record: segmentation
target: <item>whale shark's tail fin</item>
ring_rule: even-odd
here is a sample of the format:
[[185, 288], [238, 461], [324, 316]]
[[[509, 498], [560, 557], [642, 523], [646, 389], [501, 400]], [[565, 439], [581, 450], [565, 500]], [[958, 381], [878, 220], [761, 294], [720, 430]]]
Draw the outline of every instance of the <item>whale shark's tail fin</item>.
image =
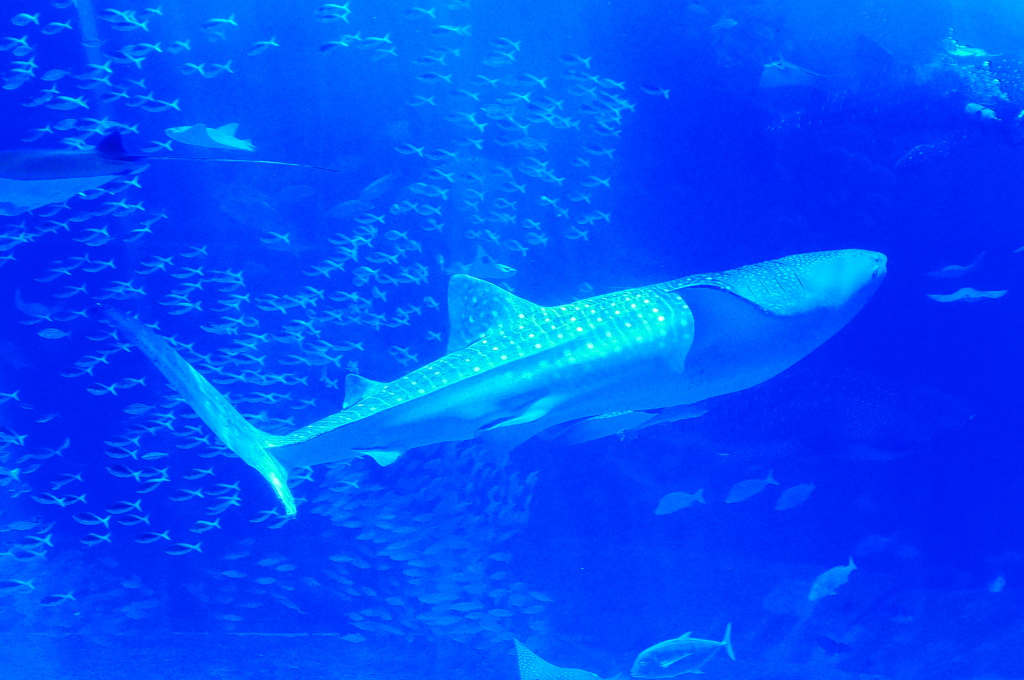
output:
[[168, 342], [136, 319], [109, 308], [104, 309], [107, 318], [134, 343], [138, 346], [224, 444], [243, 460], [258, 471], [268, 481], [283, 504], [287, 515], [296, 515], [296, 504], [287, 483], [287, 471], [268, 450], [268, 443], [273, 437], [248, 423], [223, 395], [175, 351]]

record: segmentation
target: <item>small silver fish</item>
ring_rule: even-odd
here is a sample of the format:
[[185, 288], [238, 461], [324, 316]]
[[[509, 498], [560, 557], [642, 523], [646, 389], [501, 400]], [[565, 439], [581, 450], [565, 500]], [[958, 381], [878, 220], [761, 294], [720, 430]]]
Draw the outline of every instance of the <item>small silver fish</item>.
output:
[[731, 660], [736, 660], [731, 642], [731, 623], [728, 623], [722, 642], [695, 638], [688, 632], [678, 638], [661, 642], [642, 651], [632, 665], [630, 673], [635, 678], [667, 678], [685, 674], [695, 674], [704, 673], [701, 669], [717, 652], [720, 648], [724, 648]]
[[775, 510], [784, 510], [793, 508], [803, 503], [809, 497], [816, 487], [813, 483], [804, 483], [787, 488], [779, 497], [775, 506]]
[[16, 26], [23, 27], [30, 23], [33, 23], [39, 26], [39, 13], [34, 14], [20, 13], [11, 18], [11, 23]]
[[253, 44], [247, 53], [248, 56], [254, 56], [262, 53], [271, 47], [277, 47], [281, 46], [277, 43], [275, 38], [271, 38], [268, 40], [258, 41]]
[[44, 338], [53, 340], [60, 339], [70, 336], [68, 332], [55, 328], [47, 328], [39, 331], [38, 335]]

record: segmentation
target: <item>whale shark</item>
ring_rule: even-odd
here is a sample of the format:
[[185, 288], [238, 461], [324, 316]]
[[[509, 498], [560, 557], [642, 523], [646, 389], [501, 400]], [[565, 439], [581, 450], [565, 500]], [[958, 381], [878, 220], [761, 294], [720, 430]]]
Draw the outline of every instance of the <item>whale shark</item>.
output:
[[0, 151], [0, 216], [15, 216], [43, 206], [64, 201], [83, 191], [99, 187], [124, 175], [141, 171], [145, 166], [140, 157], [128, 154], [122, 145], [120, 133], [114, 132], [105, 137], [91, 150], [43, 149], [25, 149]]
[[139, 320], [108, 307], [106, 317], [140, 349], [227, 447], [265, 477], [290, 515], [297, 513], [287, 482], [289, 468], [368, 457], [388, 466], [410, 449], [438, 443], [479, 439], [485, 444], [511, 448], [541, 432], [562, 424], [619, 414], [659, 412], [752, 387], [780, 373], [814, 350], [848, 323], [870, 298], [886, 275], [886, 256], [878, 252], [851, 249], [800, 254], [720, 272], [693, 275], [659, 284], [623, 290], [560, 305], [544, 306], [525, 300], [493, 284], [461, 273], [451, 278], [448, 292], [449, 336], [446, 354], [390, 382], [377, 382], [352, 374], [346, 380], [343, 410], [285, 435], [266, 434], [246, 421], [233, 405], [159, 335]]

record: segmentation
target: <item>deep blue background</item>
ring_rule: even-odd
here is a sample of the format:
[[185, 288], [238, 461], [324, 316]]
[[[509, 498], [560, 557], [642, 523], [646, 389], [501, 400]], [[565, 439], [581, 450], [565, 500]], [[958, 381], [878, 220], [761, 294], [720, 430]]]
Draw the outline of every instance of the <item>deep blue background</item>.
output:
[[[585, 282], [596, 294], [808, 251], [855, 247], [887, 253], [889, 276], [873, 300], [848, 327], [785, 375], [740, 395], [724, 397], [699, 419], [572, 447], [535, 439], [513, 452], [502, 474], [539, 472], [528, 519], [508, 541], [474, 532], [483, 552], [510, 551], [509, 579], [552, 596], [539, 628], [518, 617], [507, 627], [550, 662], [610, 676], [626, 670], [639, 649], [688, 631], [715, 640], [731, 620], [739, 663], [716, 659], [706, 669], [726, 677], [856, 677], [857, 672], [912, 678], [1010, 673], [1016, 647], [1004, 641], [1024, 626], [1019, 611], [1022, 369], [1020, 287], [1023, 148], [1019, 142], [1021, 10], [1010, 3], [847, 3], [832, 9], [813, 3], [540, 3], [533, 0], [452, 10], [438, 4], [438, 23], [473, 24], [452, 73], [467, 87], [500, 36], [523, 41], [516, 64], [502, 72], [548, 74], [553, 99], [572, 98], [559, 55], [591, 56], [595, 73], [625, 83], [636, 112], [624, 112], [618, 137], [597, 140], [615, 148], [611, 191], [598, 193], [612, 223], [594, 225], [590, 241], [568, 241], [553, 227], [550, 246], [501, 260], [516, 267], [514, 293], [545, 304], [573, 298]], [[181, 99], [183, 110], [159, 113], [95, 104], [88, 114], [23, 107], [44, 86], [38, 81], [0, 94], [0, 148], [20, 148], [29, 131], [65, 117], [105, 116], [140, 127], [125, 143], [136, 151], [174, 125], [240, 123], [239, 137], [254, 139], [257, 158], [331, 167], [343, 172], [223, 163], [154, 161], [130, 200], [169, 216], [150, 239], [104, 246], [126, 273], [151, 257], [209, 245], [208, 269], [243, 269], [251, 296], [290, 293], [308, 283], [343, 291], [347, 281], [310, 281], [298, 272], [323, 255], [327, 236], [354, 227], [326, 212], [384, 174], [394, 176], [375, 213], [403, 199], [437, 162], [394, 152], [403, 143], [449, 148], [464, 134], [443, 119], [465, 106], [415, 78], [435, 68], [412, 62], [437, 44], [430, 20], [405, 18], [406, 4], [353, 2], [350, 24], [313, 22], [314, 3], [165, 2], [148, 35], [100, 30], [110, 44], [192, 38], [192, 52], [150, 55], [140, 73], [119, 65], [116, 79], [142, 76], [160, 99]], [[134, 401], [158, 404], [163, 382], [135, 353], [104, 375], [109, 380], [147, 375], [147, 385], [118, 400], [93, 397], [59, 374], [92, 349], [97, 320], [68, 324], [69, 339], [46, 341], [14, 305], [15, 289], [28, 301], [52, 302], [53, 286], [36, 281], [54, 262], [85, 250], [61, 230], [16, 248], [0, 270], [0, 393], [20, 388], [32, 415], [12, 402], [0, 405], [0, 422], [9, 432], [28, 433], [33, 451], [71, 438], [74, 447], [26, 480], [30, 490], [0, 504], [0, 525], [30, 517], [53, 521], [55, 545], [44, 563], [0, 559], [0, 579], [37, 577], [37, 593], [0, 596], [0, 624], [13, 634], [68, 632], [99, 636], [126, 630], [196, 631], [355, 632], [341, 616], [351, 605], [323, 579], [323, 559], [359, 540], [312, 512], [274, 532], [247, 520], [274, 500], [241, 463], [218, 462], [224, 482], [243, 481], [246, 507], [206, 540], [203, 556], [185, 560], [129, 539], [85, 551], [77, 539], [90, 531], [63, 512], [28, 500], [61, 472], [85, 470], [95, 512], [125, 493], [102, 469], [104, 444], [128, 427], [123, 408]], [[307, 611], [254, 609], [240, 622], [217, 618], [244, 597], [228, 589], [204, 601], [228, 566], [220, 559], [241, 542], [300, 565], [297, 575], [318, 578], [290, 595]], [[368, 673], [381, 672], [381, 656], [417, 658], [425, 678], [500, 660], [502, 677], [514, 677], [506, 643], [435, 655], [452, 643], [416, 633], [404, 639], [366, 634], [375, 652], [351, 662]], [[424, 362], [442, 353], [423, 333], [446, 329], [444, 308], [397, 329], [339, 328], [327, 341], [366, 340], [359, 372], [384, 381], [402, 374], [388, 347], [412, 346]], [[976, 97], [943, 46], [952, 29], [956, 41], [992, 53], [1007, 99], [997, 102], [1004, 121], [987, 127], [962, 111]], [[436, 259], [467, 260], [474, 250], [451, 215], [444, 235], [422, 234], [430, 283], [391, 294], [391, 308], [429, 296], [444, 301], [446, 276]], [[123, 304], [205, 352], [218, 352], [229, 340], [197, 329], [217, 318], [170, 317], [157, 301], [177, 282], [152, 280], [149, 296]], [[773, 510], [778, 486], [740, 505], [722, 503], [732, 484], [772, 470], [783, 488], [812, 480], [818, 488], [805, 505], [783, 512]], [[87, 67], [77, 32], [37, 39], [39, 69]], [[763, 66], [780, 58], [822, 75], [815, 88], [760, 88]], [[318, 397], [314, 410], [291, 412], [299, 425], [341, 409], [342, 392], [322, 387], [318, 369], [308, 369], [309, 386], [291, 389], [294, 398]], [[811, 607], [805, 596], [813, 577], [853, 556], [859, 567], [838, 595]], [[320, 43], [357, 30], [365, 37], [390, 33], [400, 56], [373, 61], [366, 50], [345, 47], [321, 54]], [[548, 128], [546, 159], [566, 170], [591, 136]], [[704, 488], [709, 503], [666, 516], [652, 514], [661, 495]], [[180, 539], [202, 512], [154, 497], [163, 522]], [[925, 296], [964, 287], [1010, 291], [1002, 299], [941, 305]], [[241, 25], [224, 41], [208, 42], [199, 31], [202, 20], [235, 12]], [[207, 79], [180, 75], [183, 61], [220, 63], [234, 58], [236, 74]], [[486, 162], [514, 167], [528, 153], [494, 145], [494, 121], [487, 132]], [[359, 465], [359, 474], [382, 488], [402, 476], [401, 463], [385, 471]], [[961, 279], [927, 276], [949, 264], [967, 264], [985, 252], [980, 265]], [[39, 597], [68, 590], [78, 591], [80, 603], [41, 609]], [[257, 236], [282, 229], [292, 234], [292, 248], [265, 249]], [[485, 493], [465, 470], [449, 479], [471, 500]], [[274, 35], [282, 47], [246, 58], [248, 45]], [[73, 18], [75, 12], [24, 2], [17, 10]], [[437, 91], [440, 107], [408, 107], [412, 95]], [[139, 599], [120, 581], [141, 576], [153, 594]], [[935, 151], [916, 164], [896, 163], [918, 144]], [[104, 219], [121, 237], [135, 226], [134, 217]], [[155, 601], [144, 618], [125, 613], [137, 600]], [[821, 635], [851, 647], [826, 657]], [[22, 448], [6, 446], [0, 467], [12, 468]], [[670, 89], [669, 99], [642, 93], [641, 83]], [[388, 216], [389, 228], [420, 227], [408, 218]], [[524, 195], [519, 217], [543, 215]], [[219, 155], [177, 145], [177, 157]], [[19, 218], [2, 218], [0, 231], [19, 229]], [[1003, 593], [987, 591], [997, 575], [1006, 578]], [[42, 411], [60, 414], [47, 424], [32, 422]], [[284, 321], [264, 311], [264, 330]], [[6, 25], [4, 36], [39, 31]], [[368, 492], [370, 515], [383, 492]]]

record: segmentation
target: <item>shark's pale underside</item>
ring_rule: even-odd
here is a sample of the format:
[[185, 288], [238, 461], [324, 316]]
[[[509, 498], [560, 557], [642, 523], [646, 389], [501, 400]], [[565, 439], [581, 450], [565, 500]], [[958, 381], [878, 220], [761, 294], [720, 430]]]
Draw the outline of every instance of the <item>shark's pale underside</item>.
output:
[[343, 410], [284, 436], [268, 434], [250, 425], [226, 399], [161, 337], [137, 320], [110, 310], [111, 321], [136, 343], [226, 445], [268, 480], [291, 515], [296, 507], [287, 485], [288, 468], [369, 456], [386, 466], [407, 450], [435, 443], [479, 438], [510, 447], [554, 425], [615, 414], [653, 413], [751, 387], [785, 370], [837, 332], [861, 309], [885, 277], [886, 256], [866, 250], [838, 250], [795, 255], [721, 272], [698, 275], [555, 306], [541, 306], [518, 297], [493, 284], [464, 275], [453, 276], [449, 289], [450, 330], [447, 354], [389, 383], [348, 376]]

